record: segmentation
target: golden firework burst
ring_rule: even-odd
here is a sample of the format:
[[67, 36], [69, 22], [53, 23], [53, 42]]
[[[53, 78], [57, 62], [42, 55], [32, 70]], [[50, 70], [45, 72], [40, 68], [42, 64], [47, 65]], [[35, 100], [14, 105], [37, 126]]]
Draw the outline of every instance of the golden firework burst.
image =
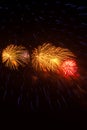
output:
[[30, 58], [29, 54], [25, 47], [21, 46], [22, 45], [19, 46], [11, 44], [12, 45], [7, 46], [2, 52], [2, 63], [5, 63], [5, 66], [10, 67], [12, 69], [18, 69], [19, 65], [23, 66], [29, 62], [29, 58]]
[[38, 46], [38, 48], [35, 48], [32, 55], [32, 65], [36, 70], [47, 71], [56, 71], [64, 60], [70, 58], [75, 57], [73, 53], [67, 49], [59, 47], [56, 47], [49, 43], [45, 43], [41, 46]]

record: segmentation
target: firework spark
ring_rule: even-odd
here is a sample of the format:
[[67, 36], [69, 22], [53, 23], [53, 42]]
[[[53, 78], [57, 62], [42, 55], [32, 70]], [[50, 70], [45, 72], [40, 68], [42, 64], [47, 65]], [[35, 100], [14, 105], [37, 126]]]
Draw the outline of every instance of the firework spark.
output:
[[66, 59], [70, 58], [75, 57], [74, 54], [67, 49], [62, 48], [60, 47], [56, 47], [52, 45], [49, 43], [45, 43], [41, 46], [37, 46], [39, 47], [34, 49], [36, 50], [33, 51], [32, 58], [32, 63], [33, 67], [37, 70], [44, 71], [53, 71], [53, 72], [57, 70], [60, 66], [61, 62], [62, 62]]
[[7, 46], [2, 52], [2, 63], [6, 63], [5, 64], [6, 67], [10, 67], [12, 69], [18, 69], [19, 65], [23, 66], [22, 67], [29, 62], [29, 58], [30, 58], [29, 54], [25, 47], [21, 46], [19, 46], [11, 44], [12, 45]]

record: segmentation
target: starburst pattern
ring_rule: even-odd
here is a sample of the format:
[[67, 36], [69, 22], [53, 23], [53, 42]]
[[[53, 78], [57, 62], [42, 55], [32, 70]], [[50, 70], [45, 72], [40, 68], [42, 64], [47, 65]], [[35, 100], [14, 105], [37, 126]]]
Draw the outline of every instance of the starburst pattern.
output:
[[53, 71], [53, 72], [57, 70], [58, 70], [59, 66], [60, 68], [61, 62], [62, 62], [66, 59], [75, 57], [75, 56], [72, 52], [67, 49], [59, 47], [56, 47], [49, 43], [45, 43], [41, 46], [38, 46], [38, 48], [35, 48], [32, 55], [32, 65], [36, 70], [45, 71]]
[[6, 67], [10, 67], [12, 69], [18, 69], [19, 65], [23, 66], [22, 67], [26, 64], [28, 64], [29, 60], [30, 57], [28, 52], [25, 47], [21, 46], [19, 46], [11, 44], [12, 45], [7, 46], [2, 52], [2, 62], [6, 64], [5, 65]]

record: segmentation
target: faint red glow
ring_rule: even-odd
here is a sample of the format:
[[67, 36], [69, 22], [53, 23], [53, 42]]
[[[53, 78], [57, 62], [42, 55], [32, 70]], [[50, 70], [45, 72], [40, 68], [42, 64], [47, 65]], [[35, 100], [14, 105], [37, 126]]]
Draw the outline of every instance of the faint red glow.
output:
[[64, 74], [64, 76], [68, 77], [69, 76], [77, 76], [77, 68], [78, 68], [76, 63], [75, 60], [68, 60], [64, 61], [61, 67]]

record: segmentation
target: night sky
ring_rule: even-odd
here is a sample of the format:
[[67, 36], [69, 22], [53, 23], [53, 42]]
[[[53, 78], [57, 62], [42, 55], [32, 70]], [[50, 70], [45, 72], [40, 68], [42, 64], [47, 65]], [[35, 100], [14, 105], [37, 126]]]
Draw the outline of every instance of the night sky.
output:
[[[53, 2], [44, 0], [39, 1], [35, 0], [29, 0], [29, 2], [22, 1], [20, 2], [17, 0], [11, 2], [3, 1], [5, 0], [0, 0], [0, 108], [1, 113], [21, 113], [21, 114], [25, 113], [31, 115], [36, 115], [35, 120], [37, 116], [45, 115], [49, 118], [55, 119], [61, 122], [73, 122], [77, 124], [82, 124], [82, 128], [85, 128], [87, 124], [87, 95], [87, 55], [87, 9], [86, 0], [79, 1], [73, 1], [65, 0], [65, 2], [58, 0], [54, 0]], [[79, 70], [81, 77], [80, 86], [85, 92], [80, 91], [79, 89], [75, 88], [75, 81], [73, 81], [72, 85], [62, 82], [58, 83], [50, 78], [46, 78], [46, 75], [40, 74], [35, 71], [30, 64], [24, 68], [20, 67], [19, 70], [15, 71], [5, 67], [1, 60], [1, 55], [2, 51], [6, 46], [10, 44], [19, 45], [24, 45], [29, 51], [32, 55], [32, 50], [45, 42], [50, 42], [54, 44], [52, 45], [68, 48], [77, 56], [77, 60], [79, 65]], [[70, 88], [66, 90], [66, 86]]]

